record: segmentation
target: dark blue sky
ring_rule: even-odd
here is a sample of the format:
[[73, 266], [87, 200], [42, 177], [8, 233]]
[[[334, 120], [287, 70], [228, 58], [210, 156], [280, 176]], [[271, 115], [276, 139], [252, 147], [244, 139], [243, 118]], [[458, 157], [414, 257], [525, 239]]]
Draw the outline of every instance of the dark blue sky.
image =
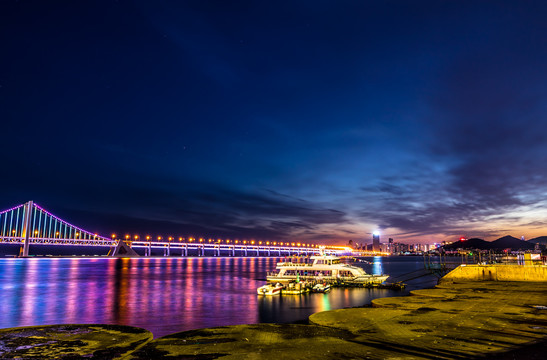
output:
[[280, 240], [338, 243], [370, 241], [372, 230], [381, 229], [382, 239], [393, 237], [396, 241], [433, 242], [474, 235], [489, 240], [505, 235], [533, 237], [547, 234], [547, 1], [15, 1], [1, 0], [0, 5], [0, 89], [1, 149], [0, 207], [4, 209], [31, 199], [50, 211], [83, 228], [106, 235], [116, 233]]

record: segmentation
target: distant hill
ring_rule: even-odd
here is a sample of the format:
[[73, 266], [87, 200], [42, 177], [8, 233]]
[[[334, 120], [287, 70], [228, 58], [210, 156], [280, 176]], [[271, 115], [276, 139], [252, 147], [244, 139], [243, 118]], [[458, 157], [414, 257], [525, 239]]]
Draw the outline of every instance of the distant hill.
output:
[[[517, 238], [508, 235], [491, 242], [486, 241], [482, 239], [476, 238], [472, 238], [467, 240], [455, 242], [449, 245], [445, 245], [442, 247], [446, 250], [455, 250], [459, 248], [464, 249], [479, 249], [483, 250], [498, 249], [505, 249], [510, 248], [514, 250], [531, 250], [535, 248], [535, 243], [528, 241], [523, 241]], [[538, 238], [531, 240], [541, 239], [545, 238], [545, 241], [547, 241], [547, 236]]]
[[512, 248], [513, 250], [524, 249], [522, 250], [529, 249], [534, 249], [535, 244], [527, 242], [508, 235], [498, 239], [492, 242], [493, 247], [499, 249]]
[[547, 245], [547, 236], [542, 236], [528, 240], [529, 243], [533, 243], [536, 244], [538, 243], [542, 245]]
[[464, 249], [491, 249], [490, 245], [491, 243], [479, 238], [472, 238], [467, 240], [459, 241], [455, 242], [451, 244], [443, 246], [445, 250], [455, 250], [459, 248]]

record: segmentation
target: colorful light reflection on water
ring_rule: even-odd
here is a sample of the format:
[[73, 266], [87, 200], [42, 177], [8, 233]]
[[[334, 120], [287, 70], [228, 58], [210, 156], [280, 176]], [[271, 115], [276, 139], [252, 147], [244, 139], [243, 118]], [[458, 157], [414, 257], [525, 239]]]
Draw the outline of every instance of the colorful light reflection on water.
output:
[[[256, 295], [256, 288], [263, 285], [266, 272], [274, 269], [279, 258], [137, 258], [131, 259], [97, 258], [54, 258], [0, 259], [0, 306], [2, 313], [0, 328], [23, 326], [69, 323], [102, 323], [131, 325], [151, 330], [156, 337], [187, 330], [208, 327], [265, 322], [283, 323], [304, 320], [311, 314], [320, 311], [364, 305], [377, 297], [403, 295], [399, 292], [377, 289], [335, 289], [327, 294], [312, 294], [297, 296], [265, 297]], [[369, 272], [375, 273], [381, 268], [382, 259], [375, 260]]]

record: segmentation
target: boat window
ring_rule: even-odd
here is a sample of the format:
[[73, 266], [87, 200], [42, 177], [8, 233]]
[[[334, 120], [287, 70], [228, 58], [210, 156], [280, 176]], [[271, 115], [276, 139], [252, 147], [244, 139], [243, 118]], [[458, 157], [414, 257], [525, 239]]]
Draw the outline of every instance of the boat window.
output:
[[345, 270], [341, 270], [338, 272], [339, 276], [344, 277], [351, 277], [355, 276], [350, 272], [352, 271]]

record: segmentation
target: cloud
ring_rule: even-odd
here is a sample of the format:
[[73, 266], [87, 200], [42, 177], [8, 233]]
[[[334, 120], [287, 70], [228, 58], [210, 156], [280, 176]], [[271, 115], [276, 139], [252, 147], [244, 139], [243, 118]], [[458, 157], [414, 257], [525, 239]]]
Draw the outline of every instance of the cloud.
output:
[[[346, 222], [345, 213], [337, 210], [321, 207], [315, 204], [270, 191], [259, 190], [254, 192], [237, 190], [210, 183], [178, 183], [185, 188], [160, 190], [156, 187], [137, 187], [125, 185], [110, 193], [107, 198], [98, 199], [92, 194], [80, 194], [81, 200], [86, 204], [84, 213], [79, 208], [71, 209], [69, 213], [81, 213], [81, 220], [94, 225], [99, 221], [91, 221], [83, 216], [105, 220], [105, 213], [120, 221], [120, 226], [129, 226], [124, 231], [135, 232], [157, 232], [163, 229], [180, 234], [190, 234], [199, 231], [203, 234], [211, 234], [215, 237], [231, 237], [265, 239], [269, 240], [294, 239], [302, 234], [319, 229], [321, 226]], [[114, 225], [111, 219], [104, 224]]]

